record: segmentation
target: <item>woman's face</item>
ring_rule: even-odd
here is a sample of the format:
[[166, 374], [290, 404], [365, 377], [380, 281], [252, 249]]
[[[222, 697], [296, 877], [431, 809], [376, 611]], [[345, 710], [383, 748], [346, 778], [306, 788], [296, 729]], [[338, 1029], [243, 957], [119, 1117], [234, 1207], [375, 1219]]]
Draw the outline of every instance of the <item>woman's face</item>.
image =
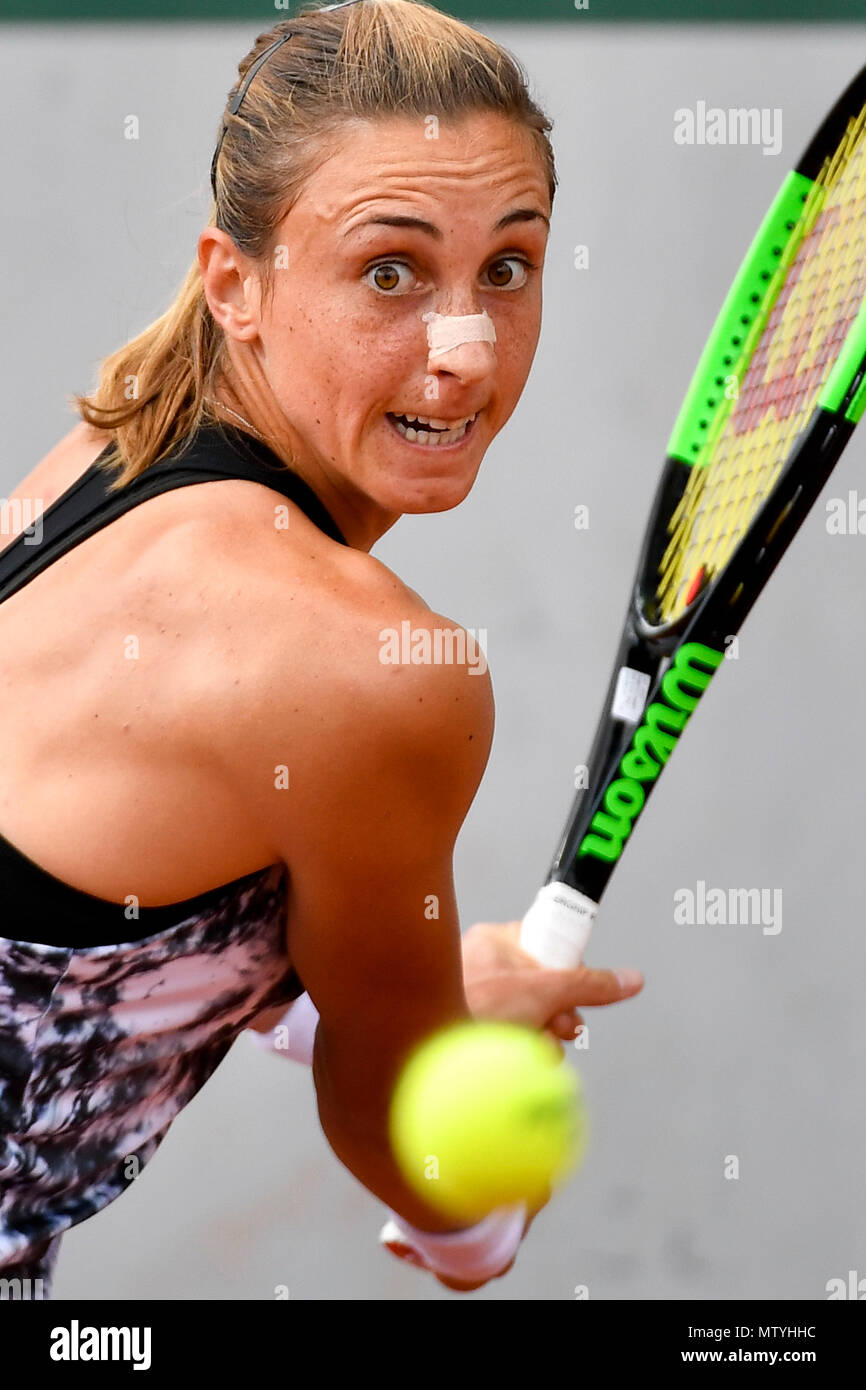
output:
[[[543, 264], [551, 209], [546, 174], [531, 136], [502, 117], [483, 113], [452, 124], [405, 118], [356, 123], [341, 134], [339, 147], [318, 170], [276, 232], [272, 297], [260, 293], [255, 278], [238, 272], [234, 312], [223, 320], [239, 398], [254, 412], [253, 420], [284, 445], [295, 466], [331, 508], [351, 543], [370, 544], [403, 513], [437, 512], [455, 507], [470, 491], [488, 445], [512, 415], [530, 370], [540, 332]], [[424, 313], [452, 316], [490, 315], [497, 341], [465, 342], [444, 355], [431, 356]], [[451, 425], [476, 416], [463, 438], [446, 446], [411, 442], [395, 426], [396, 416], [424, 417]]]

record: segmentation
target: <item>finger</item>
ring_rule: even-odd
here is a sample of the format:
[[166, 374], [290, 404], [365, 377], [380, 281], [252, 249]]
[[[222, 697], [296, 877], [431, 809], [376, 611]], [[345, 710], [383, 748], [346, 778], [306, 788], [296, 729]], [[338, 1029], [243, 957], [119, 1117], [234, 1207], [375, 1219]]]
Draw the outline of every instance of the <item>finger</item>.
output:
[[462, 1292], [470, 1292], [482, 1287], [487, 1280], [480, 1282], [474, 1282], [470, 1283], [453, 1279], [438, 1274], [435, 1276], [440, 1284], [453, 1291]]
[[567, 1010], [557, 1014], [547, 1023], [547, 1030], [557, 1037], [571, 1042], [584, 1021], [577, 1010]]
[[[546, 971], [542, 987], [550, 989], [551, 1013], [556, 1013], [582, 1005], [601, 1006], [612, 1003], [634, 996], [643, 988], [644, 980], [642, 973], [636, 970], [624, 969], [619, 971], [582, 967], [573, 971]], [[539, 977], [536, 984], [541, 986], [542, 982]]]
[[419, 1268], [426, 1268], [426, 1263], [414, 1249], [413, 1247], [396, 1241], [383, 1241], [382, 1243], [385, 1248], [396, 1257]]
[[[447, 1276], [437, 1274], [436, 1277], [439, 1282], [450, 1289], [461, 1292], [473, 1291], [484, 1286], [490, 1280], [485, 1280], [478, 1282], [468, 1282], [452, 1279]], [[490, 1278], [502, 1278], [512, 1270], [516, 1261], [515, 1256], [504, 1269]]]

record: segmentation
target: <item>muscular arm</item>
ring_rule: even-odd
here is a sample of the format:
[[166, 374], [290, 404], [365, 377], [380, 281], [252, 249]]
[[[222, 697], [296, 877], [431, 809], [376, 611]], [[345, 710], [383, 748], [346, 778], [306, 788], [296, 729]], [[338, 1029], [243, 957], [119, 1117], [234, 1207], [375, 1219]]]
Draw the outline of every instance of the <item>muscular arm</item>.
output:
[[[276, 849], [290, 868], [289, 954], [320, 1015], [313, 1068], [321, 1125], [336, 1155], [369, 1190], [413, 1225], [433, 1231], [453, 1227], [405, 1186], [394, 1164], [387, 1141], [387, 1112], [396, 1075], [409, 1050], [432, 1031], [469, 1016], [463, 989], [460, 934], [452, 870], [453, 846], [486, 764], [493, 728], [492, 693], [487, 675], [470, 674], [465, 666], [382, 666], [378, 661], [375, 634], [362, 629], [343, 652], [342, 677], [323, 690], [321, 719], [314, 738], [319, 753], [304, 756], [289, 793], [273, 793], [263, 807]], [[412, 622], [435, 626], [444, 622], [426, 611]]]

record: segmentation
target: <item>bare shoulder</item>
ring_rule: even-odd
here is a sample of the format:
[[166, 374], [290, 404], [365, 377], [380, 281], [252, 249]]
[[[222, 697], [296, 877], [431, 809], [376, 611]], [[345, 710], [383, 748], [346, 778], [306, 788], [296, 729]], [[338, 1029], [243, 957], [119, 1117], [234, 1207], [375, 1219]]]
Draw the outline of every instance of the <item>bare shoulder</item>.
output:
[[[226, 559], [235, 558], [235, 565], [220, 571], [222, 585], [243, 579], [258, 616], [255, 637], [262, 654], [255, 671], [274, 710], [282, 710], [303, 687], [327, 690], [330, 701], [347, 700], [357, 711], [370, 705], [379, 714], [436, 701], [468, 709], [492, 712], [492, 694], [485, 653], [467, 629], [433, 609], [384, 564], [368, 554], [333, 543], [303, 516], [303, 532], [296, 530], [290, 545], [275, 536], [269, 515], [270, 503], [265, 501], [258, 536], [249, 552], [237, 547], [237, 522], [215, 529], [225, 536]], [[211, 555], [220, 548], [212, 526], [201, 536]], [[263, 528], [271, 529], [266, 541]]]
[[[262, 820], [275, 835], [275, 851], [281, 852], [284, 832], [295, 844], [306, 825], [322, 827], [322, 818], [358, 810], [410, 783], [416, 797], [430, 797], [432, 813], [459, 827], [477, 790], [490, 752], [494, 721], [492, 689], [484, 652], [463, 627], [431, 609], [388, 568], [369, 555], [327, 543], [305, 558], [296, 554], [276, 580], [269, 570], [266, 637], [254, 659], [255, 717], [248, 707], [234, 724], [231, 755], [236, 773]], [[271, 792], [280, 767], [294, 793], [278, 805]]]
[[415, 730], [439, 747], [456, 739], [477, 745], [471, 752], [487, 757], [493, 730], [493, 697], [485, 652], [472, 634], [460, 624], [431, 608], [380, 562], [358, 556], [368, 564], [351, 602], [357, 604], [345, 650], [351, 661], [336, 685], [350, 693], [356, 687], [362, 706], [373, 720], [393, 719], [395, 734]]
[[110, 443], [112, 436], [108, 433], [94, 429], [84, 421], [80, 421], [66, 433], [29, 472], [9, 495], [13, 498], [26, 497], [38, 502], [37, 512], [48, 508], [89, 466]]
[[435, 611], [381, 562], [358, 551], [343, 551], [332, 556], [341, 581], [333, 585], [324, 575], [316, 621], [323, 624], [321, 641], [313, 666], [318, 679], [327, 681], [335, 699], [345, 701], [357, 716], [363, 713], [378, 722], [393, 721], [395, 735], [404, 727], [445, 731], [450, 727], [469, 725], [483, 746], [492, 732], [493, 701], [485, 653], [463, 626]]

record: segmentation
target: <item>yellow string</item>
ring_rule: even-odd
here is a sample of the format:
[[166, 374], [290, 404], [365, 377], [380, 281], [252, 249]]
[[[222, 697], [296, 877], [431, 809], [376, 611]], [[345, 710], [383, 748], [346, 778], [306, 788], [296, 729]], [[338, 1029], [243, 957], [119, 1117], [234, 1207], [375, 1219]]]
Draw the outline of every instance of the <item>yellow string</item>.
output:
[[851, 120], [837, 150], [825, 162], [801, 214], [804, 232], [790, 270], [780, 266], [777, 275], [785, 278], [766, 325], [752, 327], [761, 335], [740, 383], [738, 398], [718, 429], [718, 438], [709, 441], [704, 463], [693, 467], [683, 495], [669, 525], [670, 540], [660, 565], [657, 589], [659, 621], [669, 621], [681, 615], [696, 575], [709, 579], [725, 565], [765, 496], [769, 493], [800, 432], [806, 426], [866, 291], [866, 107]]

